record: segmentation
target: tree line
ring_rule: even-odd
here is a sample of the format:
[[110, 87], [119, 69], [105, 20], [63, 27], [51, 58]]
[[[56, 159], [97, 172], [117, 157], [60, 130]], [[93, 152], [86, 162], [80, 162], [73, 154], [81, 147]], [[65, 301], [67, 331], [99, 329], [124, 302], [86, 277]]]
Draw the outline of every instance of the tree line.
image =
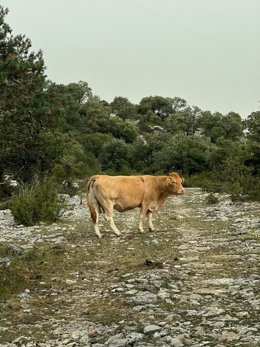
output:
[[[84, 178], [96, 173], [121, 174], [162, 174], [178, 170], [187, 180], [187, 185], [198, 185], [213, 191], [226, 191], [237, 197], [248, 196], [252, 198], [260, 198], [260, 111], [253, 112], [243, 121], [238, 113], [230, 112], [225, 115], [218, 112], [212, 112], [188, 105], [185, 99], [178, 97], [146, 96], [137, 104], [131, 103], [126, 97], [118, 96], [110, 103], [93, 94], [87, 82], [72, 83], [65, 85], [49, 81], [45, 74], [45, 65], [42, 52], [33, 52], [30, 40], [23, 35], [13, 35], [10, 27], [5, 21], [8, 10], [0, 6], [0, 182], [4, 182], [5, 177], [9, 176], [25, 185], [31, 184], [36, 178], [41, 181], [51, 178], [60, 188], [65, 181], [68, 187], [76, 179]], [[4, 184], [0, 184], [0, 199], [8, 195]]]

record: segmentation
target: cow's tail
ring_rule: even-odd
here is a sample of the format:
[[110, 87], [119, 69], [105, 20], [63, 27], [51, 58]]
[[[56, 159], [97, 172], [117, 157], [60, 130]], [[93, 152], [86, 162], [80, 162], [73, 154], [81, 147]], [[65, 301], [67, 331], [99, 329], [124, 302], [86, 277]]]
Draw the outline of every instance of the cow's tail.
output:
[[96, 223], [97, 219], [97, 213], [93, 202], [94, 196], [93, 188], [95, 183], [95, 179], [91, 177], [88, 182], [87, 185], [86, 198], [87, 196], [87, 202], [90, 212], [93, 223]]
[[96, 176], [92, 176], [89, 180], [87, 184], [87, 201], [91, 216], [93, 222], [96, 223], [98, 215], [97, 213], [103, 213], [105, 212], [103, 207], [100, 203], [97, 197], [94, 192], [94, 188], [95, 184], [98, 179], [98, 177]]

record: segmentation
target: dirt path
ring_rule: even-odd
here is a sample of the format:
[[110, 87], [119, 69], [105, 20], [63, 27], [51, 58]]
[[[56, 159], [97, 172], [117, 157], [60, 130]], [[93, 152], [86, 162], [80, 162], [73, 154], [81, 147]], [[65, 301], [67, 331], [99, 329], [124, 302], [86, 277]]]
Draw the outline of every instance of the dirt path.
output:
[[[259, 268], [259, 252], [260, 204], [254, 203], [233, 204], [223, 196], [218, 204], [209, 206], [205, 202], [205, 193], [198, 189], [188, 189], [184, 196], [170, 199], [159, 214], [155, 223], [158, 228], [157, 232], [141, 234], [136, 231], [138, 211], [115, 215], [115, 221], [124, 234], [119, 238], [115, 237], [105, 224], [100, 228], [104, 236], [101, 242], [95, 237], [84, 208], [80, 214], [78, 205], [72, 206], [69, 216], [62, 224], [33, 228], [26, 240], [14, 239], [11, 245], [23, 249], [20, 255], [9, 257], [12, 266], [22, 266], [21, 259], [32, 253], [35, 257], [27, 265], [33, 273], [32, 278], [18, 295], [11, 295], [2, 305], [2, 314], [0, 318], [0, 346], [93, 346], [98, 347], [111, 346], [132, 346], [136, 347], [163, 346], [256, 346], [260, 343], [259, 334]], [[78, 221], [71, 221], [76, 214]]]

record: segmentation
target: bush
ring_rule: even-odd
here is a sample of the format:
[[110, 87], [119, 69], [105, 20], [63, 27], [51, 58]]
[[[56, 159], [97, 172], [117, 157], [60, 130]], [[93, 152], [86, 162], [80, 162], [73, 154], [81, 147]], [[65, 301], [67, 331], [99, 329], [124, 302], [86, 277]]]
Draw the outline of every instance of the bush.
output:
[[11, 199], [10, 208], [12, 212], [17, 223], [27, 226], [35, 225], [37, 223], [41, 221], [48, 222], [53, 222], [57, 220], [60, 214], [61, 210], [64, 206], [64, 203], [58, 199], [57, 193], [58, 193], [56, 184], [48, 178], [46, 180], [22, 187], [17, 193], [13, 194]]
[[215, 204], [219, 202], [218, 198], [212, 193], [211, 193], [207, 195], [206, 199], [205, 199], [207, 204]]
[[206, 173], [201, 173], [193, 175], [187, 179], [189, 186], [194, 187], [200, 187], [205, 190], [205, 191], [210, 192], [218, 193], [223, 192], [223, 181], [221, 181], [217, 178], [215, 173], [211, 172], [204, 172]]

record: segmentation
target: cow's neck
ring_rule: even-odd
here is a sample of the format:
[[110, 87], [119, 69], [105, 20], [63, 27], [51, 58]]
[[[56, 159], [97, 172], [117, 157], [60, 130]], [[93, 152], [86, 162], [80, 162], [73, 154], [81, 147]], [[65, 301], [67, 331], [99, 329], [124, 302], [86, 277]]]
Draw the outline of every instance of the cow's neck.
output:
[[172, 194], [167, 188], [166, 190], [166, 184], [167, 176], [164, 176], [165, 180], [163, 180], [162, 185], [160, 188], [158, 198], [158, 205], [161, 206], [163, 205], [165, 201], [168, 197], [168, 196]]

